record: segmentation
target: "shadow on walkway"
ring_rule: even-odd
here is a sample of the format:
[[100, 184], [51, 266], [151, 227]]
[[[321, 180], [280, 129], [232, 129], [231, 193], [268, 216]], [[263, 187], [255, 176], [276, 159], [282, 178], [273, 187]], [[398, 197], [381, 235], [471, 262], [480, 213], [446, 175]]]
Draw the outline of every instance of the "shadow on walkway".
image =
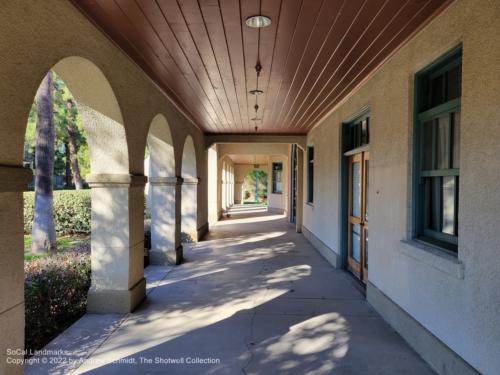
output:
[[119, 327], [113, 330], [76, 371], [76, 373], [101, 374], [325, 374], [423, 374], [433, 372], [407, 345], [370, 307], [350, 276], [342, 271], [333, 269], [281, 216], [265, 212], [242, 212], [218, 223], [213, 229], [207, 239], [186, 250], [186, 263], [167, 272], [157, 270], [155, 286], [139, 309], [121, 321]]

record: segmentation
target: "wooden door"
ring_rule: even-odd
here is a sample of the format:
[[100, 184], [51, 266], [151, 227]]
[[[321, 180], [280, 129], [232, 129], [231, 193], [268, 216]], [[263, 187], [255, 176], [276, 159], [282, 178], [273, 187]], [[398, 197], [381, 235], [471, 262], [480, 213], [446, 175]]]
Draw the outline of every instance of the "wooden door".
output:
[[348, 218], [348, 269], [357, 277], [361, 280], [366, 283], [368, 276], [368, 260], [367, 256], [368, 246], [368, 197], [367, 192], [368, 190], [369, 152], [361, 152], [349, 157], [349, 203]]

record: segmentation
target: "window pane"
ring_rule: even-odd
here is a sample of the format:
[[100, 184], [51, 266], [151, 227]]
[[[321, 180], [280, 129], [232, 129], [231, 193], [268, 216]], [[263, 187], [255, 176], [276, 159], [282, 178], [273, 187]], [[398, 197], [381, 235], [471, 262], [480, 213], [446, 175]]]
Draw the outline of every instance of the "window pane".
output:
[[453, 114], [453, 168], [459, 169], [460, 165], [460, 121], [461, 117], [460, 115], [460, 111], [458, 111]]
[[436, 231], [441, 231], [441, 185], [442, 177], [433, 177], [429, 178], [426, 178], [425, 185], [425, 228]]
[[452, 176], [445, 176], [443, 177], [436, 177], [426, 178], [425, 185], [425, 228], [433, 231], [445, 233], [451, 235], [457, 235], [457, 217], [458, 187], [458, 177]]
[[361, 123], [362, 132], [361, 143], [363, 145], [369, 144], [369, 120], [368, 118], [364, 120]]
[[273, 163], [272, 166], [272, 193], [275, 194], [281, 194], [282, 192], [282, 163]]
[[454, 235], [455, 233], [455, 197], [456, 193], [455, 182], [455, 176], [447, 176], [443, 178], [443, 213], [442, 232], [447, 234]]
[[433, 127], [434, 121], [428, 121], [423, 124], [422, 148], [422, 170], [429, 170], [434, 169], [432, 164], [433, 144]]
[[362, 135], [361, 127], [361, 123], [357, 123], [354, 125], [355, 133], [355, 144], [354, 142], [355, 147], [357, 147], [361, 146], [361, 133]]
[[352, 255], [351, 253], [352, 258], [358, 262], [360, 262], [360, 225], [354, 224], [352, 226]]
[[350, 124], [351, 142], [350, 149], [354, 149], [362, 145], [362, 126], [360, 122], [358, 122], [351, 125]]
[[461, 65], [459, 65], [447, 72], [447, 100], [451, 100], [457, 98], [461, 96], [461, 84], [460, 80], [461, 70]]
[[361, 217], [361, 167], [360, 162], [354, 162], [352, 165], [352, 216]]
[[450, 166], [449, 156], [450, 156], [449, 150], [450, 137], [449, 114], [439, 117], [437, 127], [437, 169], [448, 169]]
[[430, 107], [433, 107], [441, 104], [444, 102], [443, 93], [444, 93], [443, 88], [443, 76], [441, 75], [431, 80], [431, 88], [430, 86], [431, 91], [430, 96], [431, 100]]

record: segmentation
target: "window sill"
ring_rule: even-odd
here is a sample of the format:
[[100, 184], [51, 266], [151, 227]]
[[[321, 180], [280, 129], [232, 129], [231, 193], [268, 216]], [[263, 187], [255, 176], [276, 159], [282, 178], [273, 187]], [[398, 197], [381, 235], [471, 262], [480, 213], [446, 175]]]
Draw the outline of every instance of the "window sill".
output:
[[440, 271], [460, 279], [464, 279], [464, 266], [463, 262], [459, 260], [457, 256], [446, 251], [440, 248], [416, 239], [404, 240], [400, 241], [406, 246], [401, 246], [401, 253], [406, 256], [410, 257]]
[[306, 202], [306, 205], [311, 207], [314, 208], [314, 206], [313, 202]]

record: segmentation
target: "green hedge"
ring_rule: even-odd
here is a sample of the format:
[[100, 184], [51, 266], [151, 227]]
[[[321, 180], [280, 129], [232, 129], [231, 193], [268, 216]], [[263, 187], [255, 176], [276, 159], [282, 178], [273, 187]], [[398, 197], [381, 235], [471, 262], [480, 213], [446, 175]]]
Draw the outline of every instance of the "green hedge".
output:
[[[58, 235], [64, 235], [80, 233], [85, 234], [89, 234], [91, 230], [91, 199], [90, 190], [62, 190], [58, 191], [54, 191], [54, 200], [55, 230]], [[24, 192], [24, 232], [29, 235], [31, 232], [34, 210], [34, 192]]]
[[86, 310], [87, 295], [90, 284], [91, 265], [90, 254], [69, 251], [49, 257], [37, 259], [25, 263], [25, 341], [26, 349], [34, 351], [40, 349], [84, 314]]

